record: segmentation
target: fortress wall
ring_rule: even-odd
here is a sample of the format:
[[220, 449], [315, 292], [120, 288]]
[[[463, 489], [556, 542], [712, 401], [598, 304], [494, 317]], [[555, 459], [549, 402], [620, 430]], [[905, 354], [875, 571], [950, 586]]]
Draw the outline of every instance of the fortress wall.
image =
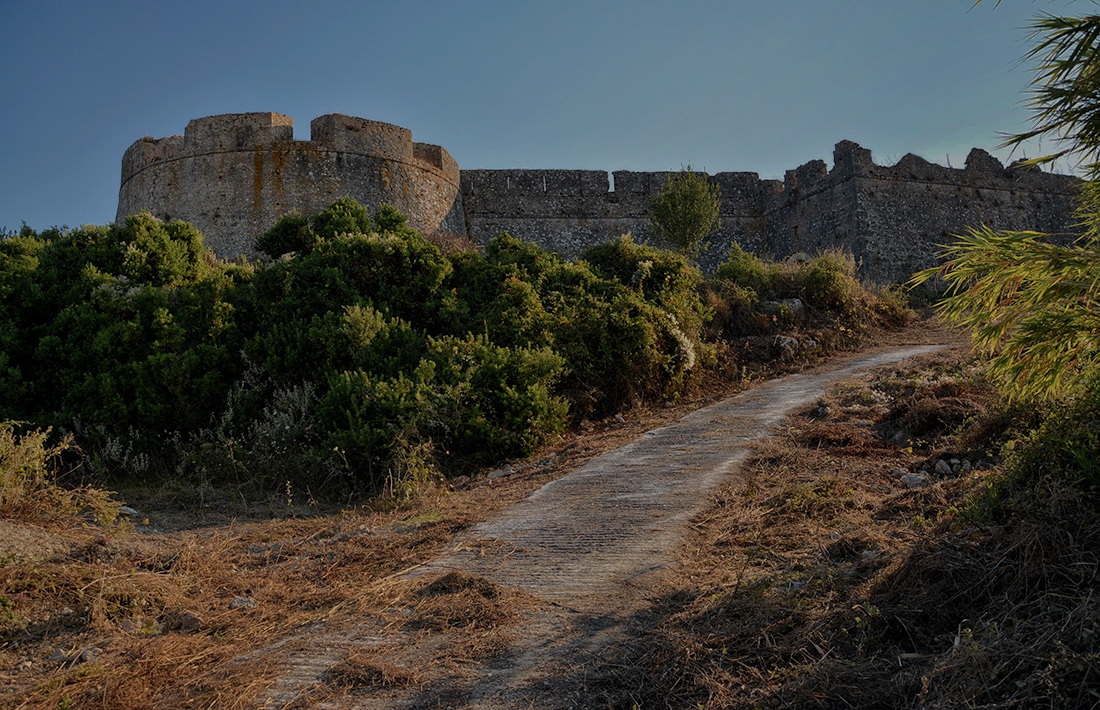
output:
[[[832, 171], [819, 159], [787, 172], [784, 181], [762, 180], [754, 173], [720, 173], [707, 178], [721, 190], [721, 226], [700, 258], [700, 266], [710, 273], [724, 260], [732, 242], [758, 255], [781, 259], [798, 252], [816, 254], [831, 248], [844, 248], [856, 257], [862, 277], [885, 284], [903, 280], [916, 270], [935, 264], [939, 246], [970, 226], [986, 224], [999, 229], [1030, 229], [1065, 234], [1073, 222], [1074, 200], [1080, 181], [1074, 177], [1006, 167], [983, 150], [974, 149], [962, 169], [940, 166], [910, 154], [890, 168], [873, 164], [870, 151], [850, 141], [841, 141], [834, 150]], [[482, 245], [504, 230], [573, 259], [589, 247], [630, 231], [638, 241], [648, 242], [647, 202], [665, 185], [669, 172], [615, 172], [613, 192], [602, 171], [477, 170], [463, 172], [462, 185], [468, 236]]]
[[[614, 191], [606, 172], [578, 170], [467, 170], [462, 172], [462, 197], [466, 212], [467, 235], [476, 243], [484, 245], [503, 231], [561, 253], [566, 258], [576, 258], [588, 247], [613, 239], [624, 233], [632, 233], [637, 241], [647, 243], [654, 241], [648, 230], [648, 203], [665, 185], [672, 172], [614, 172]], [[776, 181], [760, 181], [756, 173], [720, 173], [708, 179], [719, 188], [722, 198], [721, 229], [712, 239], [712, 246], [701, 258], [701, 262], [713, 269], [724, 259], [732, 239], [763, 245], [762, 205], [764, 198], [779, 188]]]
[[306, 214], [318, 211], [340, 197], [349, 196], [372, 208], [385, 201], [409, 216], [410, 225], [428, 236], [440, 232], [465, 234], [457, 163], [441, 147], [413, 143], [411, 132], [397, 126], [334, 114], [320, 117], [311, 123], [311, 141], [294, 141], [292, 119], [276, 113], [214, 116], [190, 122], [183, 137], [138, 140], [125, 152], [117, 222], [121, 223], [127, 215], [147, 209], [162, 220], [185, 219], [205, 234], [208, 243], [221, 257], [254, 256], [254, 241], [282, 215], [295, 211]]
[[[1080, 181], [1074, 177], [1004, 166], [987, 152], [974, 148], [961, 169], [939, 166], [910, 153], [890, 168], [869, 163], [855, 176], [854, 202], [860, 214], [854, 234], [834, 235], [833, 244], [845, 247], [863, 261], [863, 271], [879, 282], [902, 281], [915, 271], [933, 265], [942, 246], [953, 241], [953, 235], [984, 224], [996, 229], [1033, 230], [1065, 234], [1068, 238], [1074, 222], [1073, 212]], [[821, 249], [825, 241], [820, 233], [803, 248]]]
[[[398, 126], [335, 113], [313, 120], [310, 141], [293, 141], [293, 119], [273, 112], [214, 116], [190, 121], [183, 136], [137, 140], [124, 154], [117, 221], [144, 209], [163, 219], [184, 219], [197, 225], [220, 256], [252, 255], [254, 240], [287, 212], [315, 213], [341, 196], [351, 196], [372, 209], [385, 201], [408, 215], [410, 225], [428, 236], [442, 232], [466, 236], [482, 246], [503, 231], [574, 259], [588, 247], [630, 232], [639, 242], [648, 243], [648, 203], [668, 181], [669, 172], [566, 170], [461, 170], [442, 147], [413, 142], [411, 132]], [[961, 169], [937, 165], [910, 154], [893, 166], [874, 165], [870, 151], [848, 140], [836, 144], [831, 171], [823, 160], [814, 160], [786, 173], [783, 181], [761, 180], [756, 173], [726, 172], [708, 177], [721, 195], [720, 227], [699, 262], [710, 273], [724, 260], [733, 242], [758, 255], [781, 259], [798, 252], [813, 254], [840, 247], [854, 254], [866, 279], [887, 283], [905, 279], [914, 271], [934, 264], [939, 246], [972, 225], [1066, 233], [1074, 222], [1073, 207], [1079, 179], [1004, 165], [984, 151], [974, 149]]]

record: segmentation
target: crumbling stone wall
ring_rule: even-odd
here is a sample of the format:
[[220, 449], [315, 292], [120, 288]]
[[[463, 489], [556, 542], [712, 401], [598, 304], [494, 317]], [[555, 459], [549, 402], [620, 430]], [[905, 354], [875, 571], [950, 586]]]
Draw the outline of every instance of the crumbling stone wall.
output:
[[254, 241], [281, 216], [296, 210], [304, 214], [319, 211], [338, 198], [348, 195], [369, 206], [390, 203], [409, 216], [410, 225], [428, 236], [440, 232], [465, 234], [457, 163], [442, 147], [412, 142], [411, 131], [397, 126], [338, 114], [323, 115], [311, 123], [311, 141], [294, 141], [292, 118], [275, 113], [250, 113], [213, 116], [190, 121], [183, 136], [138, 140], [124, 153], [117, 223], [130, 214], [147, 209], [162, 220], [182, 219], [192, 223], [206, 236], [207, 242], [221, 257], [254, 256]]
[[[649, 242], [648, 207], [650, 199], [665, 186], [670, 172], [613, 172], [614, 190], [606, 172], [575, 170], [467, 170], [462, 172], [462, 188], [469, 238], [482, 245], [503, 231], [575, 259], [588, 247], [630, 232], [638, 241]], [[720, 173], [708, 178], [719, 186], [721, 197], [721, 229], [700, 259], [705, 268], [714, 268], [725, 256], [733, 239], [737, 239], [746, 249], [766, 253], [766, 203], [770, 195], [782, 187], [778, 181], [761, 181], [755, 173]]]
[[[670, 173], [578, 170], [462, 170], [442, 147], [412, 142], [411, 131], [397, 126], [334, 113], [312, 121], [310, 141], [293, 141], [292, 119], [272, 112], [215, 116], [190, 121], [183, 136], [136, 141], [125, 153], [117, 221], [144, 209], [163, 219], [184, 219], [195, 224], [220, 256], [252, 255], [254, 242], [278, 217], [293, 210], [315, 213], [339, 197], [351, 196], [373, 209], [385, 201], [408, 215], [411, 225], [429, 237], [440, 232], [467, 237], [483, 245], [503, 231], [574, 258], [589, 247], [630, 231], [638, 241], [648, 242], [648, 202], [665, 184]], [[973, 149], [962, 169], [939, 166], [909, 154], [891, 168], [873, 164], [870, 151], [844, 140], [835, 146], [832, 171], [818, 159], [787, 172], [783, 181], [761, 180], [755, 172], [724, 172], [708, 177], [721, 194], [720, 228], [699, 261], [705, 271], [714, 271], [734, 242], [759, 255], [776, 258], [840, 247], [855, 255], [864, 277], [884, 284], [903, 280], [916, 270], [935, 264], [937, 248], [968, 227], [984, 224], [1001, 229], [1029, 229], [1063, 234], [1072, 228], [1074, 198], [1081, 184], [1077, 178], [1005, 166], [984, 151]]]
[[[857, 258], [863, 277], [886, 284], [903, 280], [915, 271], [934, 264], [937, 248], [970, 226], [985, 224], [995, 228], [1066, 232], [1072, 223], [1073, 203], [1080, 181], [1074, 177], [1006, 167], [983, 150], [973, 149], [963, 170], [941, 167], [909, 154], [891, 168], [873, 164], [870, 151], [846, 140], [836, 145], [832, 172], [821, 159], [787, 172], [784, 181], [760, 180], [756, 173], [719, 173], [709, 177], [721, 193], [720, 229], [699, 261], [706, 272], [716, 268], [735, 241], [747, 250], [763, 256], [783, 258], [798, 252], [814, 254], [830, 248], [845, 248]], [[503, 230], [574, 258], [587, 247], [630, 231], [639, 241], [648, 241], [647, 203], [665, 185], [669, 172], [614, 172], [614, 188], [603, 171], [531, 170], [463, 170], [462, 189], [469, 238], [483, 245]]]

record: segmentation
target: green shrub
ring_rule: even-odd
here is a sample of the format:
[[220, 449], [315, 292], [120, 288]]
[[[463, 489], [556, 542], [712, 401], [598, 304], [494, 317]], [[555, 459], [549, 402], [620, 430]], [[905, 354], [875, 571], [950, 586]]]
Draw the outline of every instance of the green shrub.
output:
[[332, 433], [330, 443], [344, 452], [358, 477], [376, 487], [392, 482], [393, 460], [405, 453], [403, 446], [431, 445], [433, 454], [421, 458], [435, 460], [444, 457], [459, 465], [496, 463], [505, 458], [527, 455], [564, 428], [566, 405], [550, 391], [561, 370], [562, 359], [547, 350], [509, 349], [492, 345], [482, 337], [428, 339], [425, 356], [413, 370], [386, 377], [363, 369], [332, 374], [320, 411], [321, 426]]
[[1019, 475], [1031, 481], [1037, 481], [1049, 476], [1066, 478], [1096, 488], [1100, 487], [1100, 377], [1093, 373], [1086, 383], [1064, 398], [1041, 408], [1044, 413], [1037, 428], [1017, 444], [1013, 451], [1011, 468]]
[[781, 268], [778, 264], [765, 264], [759, 257], [744, 250], [734, 241], [731, 246], [727, 260], [720, 264], [715, 274], [717, 281], [728, 281], [743, 289], [757, 294], [770, 295], [778, 280]]
[[682, 333], [698, 346], [703, 324], [712, 315], [703, 304], [700, 293], [704, 283], [702, 273], [682, 256], [671, 252], [636, 243], [629, 233], [613, 241], [587, 249], [581, 257], [599, 275], [630, 287], [642, 295], [645, 301], [661, 308], [672, 315]]
[[185, 223], [164, 224], [146, 214], [131, 216], [123, 227], [88, 227], [64, 233], [56, 231], [4, 240], [0, 255], [6, 286], [0, 293], [0, 310], [6, 317], [0, 328], [16, 345], [6, 352], [3, 385], [12, 396], [6, 413], [42, 423], [71, 427], [74, 420], [109, 423], [115, 431], [143, 430], [152, 438], [165, 430], [203, 427], [237, 375], [241, 345], [234, 315], [236, 291], [246, 285], [251, 273], [246, 267], [218, 268], [203, 249], [201, 235]]
[[838, 249], [830, 249], [806, 262], [799, 263], [793, 270], [790, 290], [797, 293], [807, 307], [821, 310], [834, 315], [853, 311], [857, 307], [862, 289], [856, 278], [857, 265], [851, 254]]
[[484, 258], [469, 254], [454, 258], [455, 274], [449, 282], [458, 298], [459, 331], [486, 333], [494, 342], [515, 347], [549, 348], [562, 357], [566, 366], [558, 390], [568, 398], [574, 418], [605, 415], [636, 399], [671, 397], [694, 367], [700, 348], [700, 332], [705, 311], [698, 292], [702, 277], [680, 256], [636, 244], [628, 237], [587, 253], [593, 259], [572, 263], [504, 233], [488, 245]]
[[720, 191], [717, 185], [710, 185], [705, 174], [695, 173], [689, 164], [684, 170], [669, 175], [666, 184], [649, 203], [649, 221], [652, 232], [667, 243], [678, 253], [693, 261], [708, 245], [707, 239], [718, 229], [720, 222]]
[[444, 254], [412, 229], [395, 209], [382, 205], [372, 219], [354, 200], [343, 199], [314, 215], [282, 217], [257, 244], [270, 258], [255, 266], [219, 262], [203, 249], [201, 236], [185, 223], [163, 224], [146, 214], [129, 218], [125, 226], [8, 235], [0, 241], [0, 379], [6, 414], [77, 432], [97, 471], [144, 476], [161, 471], [203, 482], [230, 481], [239, 486], [324, 485], [334, 481], [401, 498], [436, 476], [441, 464], [457, 471], [531, 453], [573, 420], [609, 414], [631, 403], [672, 398], [713, 349], [702, 336], [712, 308], [725, 314], [755, 307], [758, 293], [804, 292], [798, 278], [823, 295], [842, 292], [844, 260], [824, 257], [802, 269], [772, 266], [735, 250], [713, 289], [683, 256], [636, 243], [628, 236], [591, 249], [576, 263], [502, 233], [484, 249]]
[[857, 312], [868, 309], [875, 313], [876, 320], [904, 322], [908, 308], [898, 303], [896, 296], [888, 296], [884, 302], [874, 293], [863, 288], [856, 278], [856, 263], [852, 256], [840, 250], [829, 250], [806, 261], [782, 263], [767, 263], [733, 243], [727, 260], [717, 268], [712, 288], [720, 302], [715, 308], [719, 316], [711, 331], [731, 337], [774, 332], [777, 328], [797, 326], [799, 321], [780, 307], [772, 306], [770, 314], [766, 315], [762, 306], [764, 301], [801, 300], [811, 326], [816, 322], [845, 322], [847, 328], [859, 329], [863, 319]]

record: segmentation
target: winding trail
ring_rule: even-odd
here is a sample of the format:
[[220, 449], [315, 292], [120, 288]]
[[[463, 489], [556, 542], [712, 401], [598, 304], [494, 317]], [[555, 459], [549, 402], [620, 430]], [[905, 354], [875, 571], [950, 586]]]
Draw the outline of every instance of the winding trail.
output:
[[[493, 521], [479, 524], [464, 549], [427, 566], [421, 574], [453, 569], [484, 576], [501, 585], [516, 587], [582, 611], [606, 611], [610, 596], [620, 598], [630, 588], [640, 586], [645, 577], [669, 564], [684, 525], [706, 505], [709, 493], [750, 454], [752, 444], [768, 434], [788, 412], [821, 396], [829, 384], [848, 378], [862, 370], [935, 350], [939, 346], [918, 346], [847, 359], [820, 373], [792, 375], [773, 380], [687, 415], [674, 424], [649, 431], [633, 442], [599, 457], [549, 483]], [[479, 541], [496, 543], [489, 549]]]
[[[549, 483], [524, 500], [460, 538], [453, 552], [413, 572], [416, 576], [433, 577], [451, 571], [483, 576], [498, 585], [520, 589], [549, 602], [512, 627], [511, 646], [488, 663], [467, 668], [462, 673], [418, 688], [378, 688], [332, 700], [323, 705], [336, 708], [443, 707], [468, 708], [531, 708], [586, 707], [582, 698], [562, 696], [567, 690], [553, 681], [574, 658], [593, 653], [616, 637], [622, 618], [644, 606], [647, 593], [656, 588], [662, 570], [675, 563], [675, 552], [689, 521], [706, 507], [710, 493], [733, 474], [758, 440], [768, 435], [787, 413], [820, 397], [828, 386], [872, 368], [943, 348], [939, 344], [902, 347], [838, 360], [813, 373], [791, 375], [765, 382], [733, 397], [688, 414], [674, 424], [651, 430], [627, 445], [603, 455]], [[393, 644], [405, 656], [413, 644], [437, 644], [440, 639], [424, 638], [386, 639], [364, 632], [364, 636], [317, 639], [291, 660], [291, 671], [272, 688], [271, 707], [285, 707], [303, 683], [314, 682], [348, 648]]]

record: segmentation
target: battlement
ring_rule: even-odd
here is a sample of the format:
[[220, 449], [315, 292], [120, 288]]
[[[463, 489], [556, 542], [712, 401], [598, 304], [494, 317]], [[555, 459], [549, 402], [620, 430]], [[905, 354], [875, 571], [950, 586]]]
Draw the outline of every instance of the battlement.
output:
[[[843, 247], [863, 259], [865, 276], [890, 282], [933, 263], [938, 246], [968, 226], [985, 223], [1005, 228], [1033, 228], [1050, 231], [1066, 230], [1078, 182], [1077, 178], [1004, 165], [984, 150], [972, 149], [963, 168], [944, 167], [910, 154], [891, 167], [874, 164], [871, 151], [851, 141], [840, 141], [834, 148], [832, 169], [822, 160], [812, 160], [786, 173], [783, 181], [763, 180], [753, 172], [721, 172], [706, 178], [719, 190], [721, 225], [711, 248], [700, 257], [703, 268], [714, 269], [723, 259], [732, 241], [763, 255], [782, 257], [797, 252]], [[670, 172], [614, 171], [612, 184], [607, 172], [590, 170], [463, 170], [462, 187], [468, 235], [481, 244], [504, 230], [575, 258], [592, 244], [628, 231], [643, 241], [647, 239], [649, 201], [666, 185]]]
[[198, 154], [216, 152], [250, 150], [258, 146], [276, 143], [286, 143], [293, 140], [293, 121], [291, 117], [276, 113], [245, 113], [243, 114], [225, 114], [191, 120], [186, 127], [184, 135], [184, 150], [189, 154]]
[[[710, 183], [719, 189], [723, 216], [754, 212], [769, 213], [820, 191], [833, 189], [848, 180], [857, 179], [930, 183], [971, 187], [978, 185], [1012, 190], [1022, 188], [1064, 192], [1075, 178], [1036, 171], [1028, 173], [1004, 166], [986, 151], [974, 148], [967, 159], [965, 168], [942, 167], [909, 153], [893, 166], [879, 166], [873, 162], [870, 151], [851, 141], [841, 141], [835, 145], [833, 170], [822, 160], [813, 160], [787, 172], [783, 181], [761, 180], [756, 172], [723, 172], [708, 176]], [[479, 214], [558, 217], [565, 215], [589, 217], [645, 216], [650, 199], [663, 188], [672, 172], [619, 171], [613, 172], [613, 184], [606, 172], [596, 170], [505, 169], [501, 170], [468, 170], [462, 172], [462, 188], [467, 212]]]
[[226, 152], [251, 152], [258, 148], [270, 148], [285, 151], [326, 151], [351, 154], [398, 162], [433, 172], [457, 185], [459, 181], [458, 165], [446, 150], [438, 146], [412, 142], [412, 131], [396, 125], [339, 114], [329, 114], [318, 117], [311, 122], [311, 141], [294, 141], [292, 118], [278, 113], [243, 113], [218, 115], [190, 120], [183, 135], [157, 139], [146, 137], [133, 143], [123, 156], [122, 184], [150, 165], [183, 158]]

